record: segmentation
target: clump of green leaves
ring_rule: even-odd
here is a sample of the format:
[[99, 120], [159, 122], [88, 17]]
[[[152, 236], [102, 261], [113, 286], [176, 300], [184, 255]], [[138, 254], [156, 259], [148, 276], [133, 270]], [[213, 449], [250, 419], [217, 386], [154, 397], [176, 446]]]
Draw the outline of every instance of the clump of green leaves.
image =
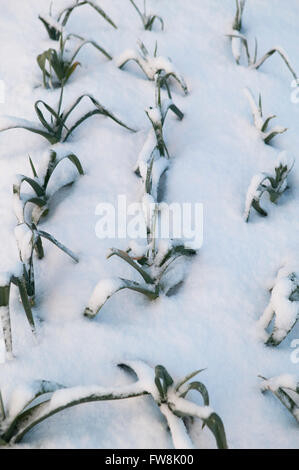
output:
[[120, 258], [137, 271], [142, 278], [142, 282], [137, 282], [119, 277], [115, 278], [101, 280], [95, 288], [84, 312], [84, 316], [91, 318], [95, 317], [106, 302], [112, 295], [121, 290], [128, 289], [138, 292], [146, 296], [148, 299], [153, 300], [163, 293], [168, 295], [172, 289], [182, 282], [182, 277], [173, 275], [172, 269], [176, 269], [171, 265], [180, 257], [185, 256], [191, 256], [197, 253], [195, 250], [187, 247], [184, 243], [180, 242], [170, 241], [166, 243], [160, 243], [157, 249], [155, 246], [155, 239], [151, 240], [144, 248], [142, 255], [140, 253], [140, 245], [137, 249], [131, 247], [126, 251], [120, 250], [115, 248], [111, 249], [107, 257], [116, 256]]
[[56, 16], [52, 16], [51, 7], [50, 10], [49, 15], [39, 15], [39, 19], [41, 20], [45, 27], [48, 33], [50, 39], [58, 41], [60, 38], [63, 29], [66, 25], [68, 21], [70, 16], [75, 9], [81, 6], [88, 5], [91, 7], [100, 15], [112, 26], [117, 30], [117, 27], [110, 17], [106, 14], [104, 10], [100, 7], [92, 0], [76, 0], [73, 4], [61, 10]]
[[[134, 129], [130, 128], [99, 103], [94, 97], [88, 94], [81, 95], [72, 105], [63, 111], [62, 110], [63, 88], [62, 86], [57, 109], [55, 110], [45, 102], [41, 100], [36, 101], [34, 107], [39, 123], [12, 117], [5, 117], [0, 120], [0, 132], [1, 132], [11, 129], [20, 128], [40, 135], [46, 139], [51, 144], [55, 144], [59, 142], [65, 142], [76, 128], [82, 124], [86, 120], [95, 115], [102, 115], [108, 117], [123, 127], [131, 131], [135, 132]], [[68, 126], [68, 120], [73, 112], [84, 98], [87, 98], [92, 104], [92, 109], [85, 114], [69, 127]], [[45, 113], [49, 114], [45, 118]]]
[[[64, 39], [61, 33], [58, 51], [52, 47], [41, 54], [37, 56], [37, 62], [42, 72], [43, 80], [43, 84], [45, 88], [54, 88], [62, 86], [65, 84], [76, 69], [81, 63], [75, 60], [81, 49], [86, 45], [90, 44], [102, 53], [110, 60], [112, 60], [111, 55], [94, 41], [90, 40], [86, 40], [80, 36], [72, 34], [67, 35]], [[66, 48], [67, 43], [73, 38], [79, 39], [79, 43], [70, 55], [70, 53]]]
[[21, 270], [17, 275], [9, 273], [2, 273], [0, 277], [1, 282], [0, 289], [0, 316], [7, 359], [13, 358], [13, 347], [10, 314], [10, 299], [11, 285], [13, 284], [17, 286], [22, 305], [32, 332], [35, 333], [35, 326], [31, 307], [31, 303], [27, 293], [26, 280]]
[[163, 134], [163, 129], [168, 110], [170, 110], [177, 116], [179, 120], [183, 119], [184, 115], [173, 102], [168, 86], [167, 85], [168, 98], [162, 100], [161, 95], [161, 88], [164, 82], [165, 74], [160, 71], [155, 77], [156, 96], [155, 101], [155, 106], [147, 108], [145, 111], [151, 123], [152, 127], [148, 135], [145, 143], [139, 155], [135, 169], [135, 173], [142, 178], [146, 193], [150, 194], [156, 201], [158, 197], [159, 182], [162, 175], [166, 170], [168, 166], [169, 153], [166, 146]]
[[256, 210], [261, 216], [267, 216], [267, 212], [260, 206], [261, 199], [264, 193], [268, 193], [271, 202], [275, 204], [288, 187], [287, 178], [293, 167], [294, 161], [290, 162], [286, 159], [286, 152], [281, 152], [275, 165], [274, 174], [266, 173], [259, 173], [253, 177], [247, 192], [245, 208], [245, 220], [248, 222], [250, 214], [252, 208]]
[[268, 379], [262, 376], [259, 376], [263, 381], [261, 385], [261, 389], [262, 393], [266, 393], [268, 391], [272, 392], [280, 401], [292, 415], [299, 424], [299, 383], [295, 377], [290, 375], [283, 375], [281, 376], [275, 377]]
[[[266, 345], [271, 346], [278, 346], [287, 336], [292, 330], [298, 321], [299, 315], [299, 277], [298, 270], [296, 271], [293, 266], [286, 265], [279, 270], [274, 282], [273, 286], [270, 291], [271, 295], [269, 303], [260, 319], [258, 324], [261, 331]], [[271, 327], [272, 332], [267, 331]]]
[[[123, 369], [135, 375], [136, 379], [134, 383], [121, 387], [110, 387], [106, 389], [102, 387], [88, 386], [73, 388], [67, 388], [60, 384], [43, 380], [33, 382], [30, 389], [26, 388], [26, 397], [31, 394], [30, 399], [26, 398], [24, 406], [16, 413], [8, 417], [1, 398], [0, 425], [0, 445], [12, 445], [21, 441], [25, 434], [37, 424], [51, 416], [63, 410], [79, 404], [97, 401], [105, 401], [132, 398], [144, 395], [150, 395], [158, 406], [168, 425], [175, 448], [194, 448], [193, 444], [184, 423], [184, 419], [199, 419], [210, 429], [214, 436], [219, 449], [227, 449], [225, 430], [221, 418], [209, 407], [209, 395], [204, 383], [196, 381], [189, 382], [200, 370], [194, 372], [188, 375], [182, 380], [175, 382], [164, 366], [158, 365], [154, 369], [142, 361], [128, 361], [118, 365]], [[199, 405], [186, 399], [187, 394], [193, 390], [199, 392], [203, 400], [203, 405]]]
[[161, 29], [164, 30], [164, 24], [163, 19], [159, 16], [151, 14], [147, 14], [146, 9], [146, 0], [144, 0], [144, 5], [143, 12], [140, 10], [134, 0], [130, 0], [131, 4], [133, 5], [141, 19], [144, 29], [147, 30], [151, 31], [156, 20], [160, 22]]
[[270, 144], [271, 140], [276, 136], [285, 132], [287, 129], [280, 126], [276, 126], [272, 129], [268, 131], [268, 127], [271, 120], [277, 116], [271, 115], [266, 118], [263, 117], [262, 104], [261, 94], [259, 94], [259, 99], [258, 106], [255, 102], [254, 98], [252, 94], [248, 88], [246, 88], [245, 93], [251, 108], [252, 113], [255, 127], [259, 132], [263, 140], [266, 144]]
[[[30, 156], [29, 159], [33, 175], [34, 176], [30, 177], [23, 175], [17, 175], [18, 181], [13, 185], [14, 203], [14, 209], [19, 223], [23, 223], [25, 220], [25, 210], [29, 202], [33, 207], [31, 214], [30, 221], [37, 225], [42, 215], [43, 216], [48, 214], [49, 208], [49, 202], [52, 196], [63, 187], [72, 184], [75, 180], [73, 179], [69, 181], [65, 185], [55, 188], [55, 192], [48, 193], [48, 186], [55, 171], [59, 164], [65, 160], [67, 160], [73, 164], [80, 176], [84, 174], [81, 162], [75, 154], [68, 152], [60, 154], [53, 150], [50, 150], [47, 154], [48, 161], [44, 175], [39, 177]], [[34, 194], [22, 193], [22, 187], [25, 182], [30, 187]]]
[[121, 69], [130, 61], [135, 61], [139, 66], [149, 80], [154, 81], [157, 73], [162, 72], [164, 73], [163, 82], [164, 85], [169, 84], [168, 83], [171, 78], [175, 80], [180, 86], [185, 94], [188, 94], [188, 89], [186, 84], [182, 76], [178, 72], [175, 68], [170, 60], [160, 56], [157, 56], [157, 42], [156, 44], [153, 56], [150, 56], [149, 52], [145, 46], [142, 42], [138, 42], [140, 50], [139, 52], [132, 50], [127, 50], [118, 58], [116, 62], [118, 67]]

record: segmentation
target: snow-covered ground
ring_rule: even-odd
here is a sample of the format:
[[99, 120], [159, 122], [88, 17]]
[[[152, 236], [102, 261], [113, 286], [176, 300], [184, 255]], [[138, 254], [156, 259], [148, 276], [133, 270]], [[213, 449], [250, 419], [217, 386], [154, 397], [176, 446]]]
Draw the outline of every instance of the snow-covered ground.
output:
[[[94, 116], [75, 131], [67, 145], [81, 160], [85, 173], [51, 208], [50, 214], [40, 225], [79, 255], [80, 262], [75, 264], [54, 246], [45, 241], [46, 259], [36, 262], [37, 297], [34, 313], [39, 319], [37, 340], [33, 337], [15, 292], [11, 304], [15, 360], [3, 362], [3, 347], [0, 341], [0, 385], [4, 402], [8, 404], [13, 391], [35, 379], [53, 380], [68, 386], [86, 385], [117, 386], [128, 383], [130, 379], [114, 365], [123, 360], [142, 359], [153, 365], [163, 364], [174, 377], [181, 377], [198, 368], [208, 368], [200, 377], [209, 390], [212, 406], [223, 419], [230, 448], [299, 448], [299, 426], [275, 398], [260, 394], [258, 374], [269, 377], [287, 373], [298, 375], [298, 366], [291, 361], [291, 341], [299, 336], [298, 326], [278, 348], [265, 347], [257, 331], [257, 322], [269, 301], [268, 287], [286, 258], [295, 263], [299, 252], [299, 161], [297, 156], [299, 140], [299, 105], [291, 101], [291, 75], [278, 55], [274, 55], [257, 71], [236, 65], [232, 56], [230, 40], [225, 35], [231, 28], [235, 10], [234, 0], [149, 0], [150, 8], [164, 19], [165, 30], [144, 31], [135, 10], [127, 0], [99, 0], [100, 4], [118, 26], [117, 31], [86, 6], [72, 14], [66, 30], [95, 40], [115, 57], [128, 48], [135, 48], [137, 39], [141, 39], [152, 52], [157, 39], [160, 55], [171, 58], [186, 81], [191, 93], [186, 98], [175, 84], [172, 88], [174, 101], [186, 115], [182, 122], [169, 115], [165, 129], [165, 136], [171, 157], [164, 199], [168, 202], [200, 202], [204, 204], [204, 244], [189, 265], [185, 282], [173, 297], [163, 296], [152, 302], [127, 289], [113, 296], [94, 320], [85, 319], [82, 314], [93, 288], [100, 279], [117, 275], [135, 279], [136, 274], [119, 259], [105, 257], [109, 247], [127, 248], [128, 240], [98, 239], [95, 233], [97, 203], [116, 202], [118, 195], [126, 195], [129, 202], [140, 201], [141, 183], [132, 170], [150, 126], [144, 109], [154, 104], [154, 87], [134, 64], [120, 70], [94, 49], [86, 47], [78, 56], [82, 66], [78, 67], [65, 88], [64, 102], [67, 106], [82, 93], [90, 93], [138, 132], [133, 134], [101, 116]], [[83, 404], [53, 416], [26, 435], [20, 447], [47, 448], [170, 448], [172, 444], [162, 415], [148, 396], [123, 401]], [[49, 0], [12, 0], [1, 5], [0, 34], [0, 78], [6, 84], [6, 100], [0, 107], [0, 113], [35, 120], [34, 102], [41, 98], [53, 105], [58, 101], [59, 90], [46, 90], [41, 87], [41, 76], [35, 57], [52, 45], [37, 15], [48, 12]], [[12, 186], [16, 173], [30, 174], [28, 153], [37, 166], [42, 165], [42, 157], [49, 144], [39, 136], [17, 129], [0, 134], [0, 272], [13, 269], [18, 259], [14, 233], [16, 221], [13, 211]], [[298, 34], [299, 5], [297, 0], [248, 0], [245, 6], [243, 28], [253, 48], [254, 37], [258, 38], [259, 56], [274, 46], [281, 46], [287, 53], [294, 69], [299, 73]], [[243, 217], [247, 189], [254, 174], [273, 169], [278, 153], [284, 149], [297, 160], [289, 177], [290, 188], [274, 206], [265, 198], [262, 204], [269, 216], [261, 219], [253, 210], [248, 225]], [[248, 86], [256, 96], [262, 93], [264, 114], [276, 114], [278, 124], [289, 129], [275, 138], [272, 146], [265, 145], [254, 126], [244, 90]], [[191, 436], [199, 448], [214, 448], [215, 442], [209, 431], [197, 423]], [[55, 0], [54, 7], [60, 9], [70, 1]]]

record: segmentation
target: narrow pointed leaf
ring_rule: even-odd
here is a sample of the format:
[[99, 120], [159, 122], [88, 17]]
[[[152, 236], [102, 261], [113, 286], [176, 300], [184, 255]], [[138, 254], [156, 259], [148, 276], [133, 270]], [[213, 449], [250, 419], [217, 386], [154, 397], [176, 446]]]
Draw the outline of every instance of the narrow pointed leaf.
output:
[[108, 259], [115, 255], [119, 257], [125, 261], [136, 270], [137, 270], [140, 275], [141, 275], [145, 282], [149, 284], [153, 284], [154, 282], [150, 275], [135, 262], [125, 251], [114, 248], [112, 248], [107, 258]]
[[41, 230], [37, 230], [37, 235], [41, 236], [41, 237], [45, 238], [50, 241], [69, 256], [77, 263], [79, 262], [79, 260], [77, 256], [70, 250], [51, 235], [50, 234], [46, 232]]
[[213, 434], [216, 440], [218, 449], [226, 449], [228, 448], [225, 431], [221, 418], [215, 413], [212, 413], [208, 419], [204, 420], [204, 422], [209, 428]]
[[207, 369], [199, 369], [187, 375], [180, 381], [179, 382], [176, 387], [176, 391], [178, 391], [182, 385], [183, 385], [187, 382], [192, 378], [194, 377], [205, 370]]

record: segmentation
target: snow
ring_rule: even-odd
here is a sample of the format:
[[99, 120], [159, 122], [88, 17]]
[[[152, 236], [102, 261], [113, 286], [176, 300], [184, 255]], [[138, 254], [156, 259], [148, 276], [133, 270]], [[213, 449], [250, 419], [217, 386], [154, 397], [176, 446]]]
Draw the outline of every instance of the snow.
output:
[[[233, 56], [238, 64], [239, 61], [241, 56], [242, 46], [242, 41], [241, 39], [236, 37], [232, 37], [231, 39], [232, 43], [232, 50]], [[238, 34], [237, 30], [236, 33], [234, 30], [234, 34]]]
[[107, 388], [96, 386], [92, 386], [68, 388], [59, 390], [55, 392], [52, 396], [47, 409], [47, 412], [66, 405], [69, 403], [86, 399], [88, 397], [99, 397], [103, 396], [110, 395], [120, 396], [132, 393], [141, 393], [143, 390], [142, 386], [133, 384], [124, 387], [114, 388]]
[[124, 284], [122, 279], [118, 278], [112, 278], [108, 279], [103, 279], [99, 281], [94, 290], [89, 300], [87, 307], [91, 312], [97, 312], [98, 308], [102, 306], [110, 296], [118, 290], [122, 288]]
[[21, 223], [16, 226], [14, 230], [18, 248], [20, 253], [20, 257], [22, 262], [27, 263], [31, 257], [32, 249], [33, 234], [32, 231], [26, 223]]
[[128, 61], [132, 59], [138, 60], [139, 56], [137, 52], [133, 49], [128, 49], [124, 51], [116, 58], [115, 59], [115, 65], [118, 67], [120, 67], [123, 63]]
[[23, 410], [32, 399], [34, 394], [33, 384], [25, 383], [23, 384], [19, 384], [13, 392], [10, 398], [8, 408], [8, 415], [10, 421], [19, 413]]
[[156, 146], [156, 138], [155, 133], [153, 129], [151, 129], [138, 156], [138, 158], [137, 162], [135, 166], [135, 170], [139, 169], [141, 175], [144, 180], [146, 179], [147, 171], [147, 167], [148, 169], [147, 163], [149, 160], [153, 150]]
[[261, 385], [261, 388], [263, 391], [270, 390], [275, 393], [279, 388], [284, 388], [294, 390], [296, 390], [297, 384], [297, 382], [296, 377], [290, 374], [285, 374], [266, 380], [264, 380]]
[[162, 118], [160, 110], [156, 107], [150, 107], [146, 109], [146, 112], [153, 123], [158, 124], [160, 124]]
[[[231, 49], [231, 39], [225, 36], [231, 27], [235, 12], [235, 0], [188, 2], [181, 0], [148, 0], [148, 6], [165, 20], [165, 30], [143, 31], [136, 11], [128, 4], [124, 11], [123, 0], [100, 0], [99, 4], [119, 27], [115, 30], [88, 7], [76, 8], [67, 25], [67, 31], [92, 38], [117, 57], [125, 50], [134, 49], [138, 38], [153, 52], [157, 39], [159, 56], [171, 59], [188, 84], [190, 95], [184, 96], [176, 83], [171, 84], [172, 100], [185, 115], [181, 123], [172, 113], [168, 114], [164, 135], [171, 158], [171, 168], [167, 175], [163, 198], [166, 203], [201, 202], [204, 206], [204, 244], [188, 266], [185, 281], [173, 297], [162, 296], [152, 302], [126, 288], [110, 298], [99, 315], [92, 319], [83, 318], [83, 311], [98, 281], [116, 276], [140, 281], [139, 274], [116, 256], [106, 261], [106, 252], [113, 246], [126, 250], [131, 239], [97, 239], [95, 207], [101, 202], [116, 204], [118, 194], [126, 194], [129, 203], [141, 201], [140, 181], [132, 170], [149, 132], [151, 125], [144, 111], [155, 104], [154, 85], [132, 61], [120, 71], [113, 61], [108, 61], [92, 48], [82, 49], [82, 67], [77, 68], [64, 89], [65, 109], [81, 94], [89, 93], [139, 131], [133, 134], [104, 118], [93, 117], [75, 130], [66, 145], [81, 160], [85, 173], [72, 187], [57, 193], [51, 200], [49, 214], [38, 224], [79, 255], [79, 264], [69, 263], [62, 252], [45, 240], [45, 259], [35, 260], [36, 302], [33, 312], [38, 324], [38, 344], [34, 343], [15, 285], [11, 292], [11, 314], [15, 360], [0, 364], [0, 383], [5, 407], [17, 387], [36, 379], [53, 380], [73, 387], [97, 384], [104, 388], [127, 385], [131, 379], [114, 364], [140, 358], [151, 364], [163, 364], [173, 377], [182, 377], [192, 370], [208, 367], [203, 380], [209, 391], [212, 406], [223, 420], [230, 448], [298, 448], [298, 427], [292, 424], [283, 406], [260, 393], [258, 374], [269, 377], [285, 374], [297, 375], [298, 364], [291, 362], [291, 341], [298, 337], [298, 324], [277, 348], [266, 347], [256, 336], [257, 323], [271, 296], [267, 289], [269, 280], [275, 276], [285, 257], [298, 261], [299, 243], [299, 222], [298, 131], [299, 105], [291, 101], [291, 75], [277, 53], [256, 70], [246, 67], [246, 57], [241, 59], [242, 66], [236, 65]], [[20, 445], [33, 448], [172, 448], [169, 433], [153, 400], [146, 396], [135, 399], [92, 403], [72, 408], [50, 418], [28, 433]], [[5, 81], [5, 102], [0, 104], [0, 116], [17, 116], [38, 124], [33, 104], [39, 98], [56, 108], [60, 89], [46, 90], [41, 87], [41, 75], [36, 63], [36, 56], [53, 45], [37, 15], [48, 13], [49, 0], [17, 0], [3, 4], [1, 14], [0, 42], [1, 80]], [[36, 134], [17, 129], [0, 133], [0, 272], [13, 272], [19, 258], [14, 232], [17, 221], [13, 209], [12, 185], [16, 174], [31, 175], [28, 153], [38, 169], [45, 164], [49, 143]], [[260, 54], [278, 44], [285, 50], [295, 71], [299, 72], [298, 25], [299, 6], [297, 0], [271, 1], [271, 22], [267, 0], [251, 0], [246, 3], [243, 21], [251, 52], [257, 36]], [[271, 204], [268, 217], [253, 217], [247, 225], [242, 218], [247, 189], [253, 175], [273, 171], [278, 153], [285, 151], [296, 159], [288, 180], [289, 189], [282, 195], [278, 205]], [[249, 86], [255, 97], [262, 93], [264, 110], [277, 115], [288, 132], [272, 140], [273, 146], [265, 145], [253, 126], [249, 108], [243, 90]], [[192, 440], [197, 448], [215, 447], [210, 431], [195, 422]], [[84, 99], [71, 118], [72, 123], [91, 107]], [[55, 0], [53, 12], [61, 10], [69, 1]], [[270, 204], [266, 196], [262, 201], [266, 211]], [[152, 152], [153, 132], [147, 149]], [[145, 162], [149, 155], [144, 147]]]
[[188, 400], [175, 396], [170, 395], [169, 400], [170, 398], [170, 402], [172, 401], [175, 409], [190, 416], [198, 417], [200, 419], [208, 419], [213, 412], [212, 408], [208, 406], [199, 406], [192, 402]]
[[39, 125], [32, 121], [30, 121], [26, 119], [10, 116], [1, 116], [0, 119], [0, 131], [16, 127], [28, 127], [32, 128], [36, 130], [43, 130], [43, 128]]
[[5, 286], [9, 285], [11, 277], [11, 273], [6, 271], [1, 272], [0, 270], [0, 286]]
[[13, 196], [13, 208], [15, 215], [17, 219], [20, 224], [24, 223], [24, 203], [21, 198], [19, 194], [16, 191]]
[[155, 200], [151, 194], [145, 193], [142, 199], [142, 207], [146, 223], [146, 226], [152, 230], [155, 217], [155, 216], [157, 212], [158, 206]]
[[139, 243], [135, 240], [131, 240], [129, 246], [132, 251], [133, 257], [135, 257], [140, 258], [144, 256], [148, 247], [148, 245], [144, 244], [143, 245]]
[[[159, 70], [163, 70], [167, 74], [174, 74], [179, 75], [172, 63], [167, 59], [161, 56], [156, 57], [152, 57], [148, 55], [144, 58], [135, 50], [127, 49], [120, 54], [115, 60], [116, 66], [120, 67], [124, 64], [130, 60], [135, 60], [140, 66], [146, 75], [149, 80], [154, 80], [156, 74]], [[180, 77], [178, 78], [182, 81], [185, 87], [184, 80]]]
[[164, 240], [159, 240], [158, 244], [158, 248], [157, 253], [155, 257], [155, 263], [158, 267], [166, 255], [167, 253], [171, 248], [172, 244], [170, 240], [166, 239]]
[[154, 382], [155, 376], [154, 369], [148, 364], [141, 360], [127, 360], [123, 363], [133, 369], [136, 374], [141, 388], [151, 394], [155, 400], [159, 400], [159, 396], [158, 391]]
[[194, 446], [186, 431], [185, 425], [181, 419], [176, 416], [169, 410], [168, 406], [163, 404], [160, 408], [161, 412], [165, 416], [173, 438], [174, 444], [175, 449], [194, 449]]

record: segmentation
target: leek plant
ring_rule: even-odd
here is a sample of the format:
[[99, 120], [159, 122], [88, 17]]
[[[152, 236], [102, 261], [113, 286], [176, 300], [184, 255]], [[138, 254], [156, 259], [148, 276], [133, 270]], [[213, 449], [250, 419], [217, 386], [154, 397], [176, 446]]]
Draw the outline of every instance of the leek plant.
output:
[[179, 120], [183, 119], [184, 115], [173, 102], [169, 89], [167, 88], [168, 94], [168, 98], [162, 100], [161, 95], [161, 88], [164, 82], [165, 76], [164, 72], [158, 72], [155, 77], [155, 87], [156, 91], [155, 106], [147, 108], [145, 111], [151, 123], [152, 127], [148, 135], [145, 143], [139, 155], [135, 168], [135, 173], [142, 178], [145, 189], [145, 192], [150, 194], [157, 202], [160, 178], [166, 170], [168, 166], [169, 153], [163, 135], [163, 128], [168, 111], [170, 110], [176, 115]]
[[[52, 48], [45, 51], [41, 54], [37, 56], [37, 62], [42, 72], [43, 82], [43, 86], [46, 88], [53, 88], [60, 87], [67, 83], [68, 80], [80, 64], [81, 63], [75, 60], [78, 54], [83, 47], [89, 44], [96, 48], [110, 60], [112, 60], [111, 55], [94, 41], [90, 40], [86, 40], [80, 36], [73, 34], [68, 34], [64, 39], [61, 33], [59, 44], [59, 50]], [[67, 43], [73, 38], [79, 39], [79, 43], [75, 49], [74, 49], [70, 55], [67, 49]]]
[[[43, 380], [32, 382], [30, 389], [26, 388], [26, 399], [20, 411], [12, 415], [7, 413], [1, 398], [0, 445], [5, 446], [10, 446], [21, 441], [28, 431], [49, 417], [61, 411], [79, 404], [91, 402], [117, 400], [138, 397], [144, 395], [150, 395], [164, 417], [171, 435], [174, 448], [194, 448], [184, 420], [189, 419], [200, 419], [204, 425], [208, 427], [214, 436], [218, 449], [227, 449], [226, 435], [222, 420], [209, 405], [209, 397], [208, 390], [202, 382], [196, 381], [188, 382], [201, 371], [199, 369], [180, 380], [174, 381], [165, 368], [159, 365], [154, 368], [141, 361], [128, 361], [118, 365], [124, 370], [135, 375], [135, 381], [129, 385], [105, 388], [100, 386], [85, 386], [69, 388], [57, 383]], [[197, 391], [203, 399], [203, 404], [199, 405], [186, 398], [189, 391]]]
[[[25, 220], [25, 211], [28, 203], [33, 204], [33, 209], [31, 213], [30, 221], [37, 225], [41, 217], [47, 215], [49, 210], [49, 202], [52, 196], [64, 186], [68, 186], [74, 182], [74, 179], [70, 181], [65, 185], [55, 188], [55, 192], [48, 193], [48, 186], [55, 171], [59, 164], [66, 159], [70, 161], [75, 167], [79, 175], [83, 175], [84, 174], [82, 166], [80, 161], [76, 155], [72, 153], [57, 154], [53, 149], [48, 152], [48, 162], [44, 175], [39, 177], [30, 156], [29, 159], [33, 175], [33, 177], [29, 177], [24, 175], [17, 175], [17, 182], [13, 184], [14, 204], [14, 209], [19, 223], [23, 223]], [[22, 186], [24, 182], [31, 187], [33, 194], [22, 194]]]
[[134, 0], [130, 0], [131, 3], [137, 12], [142, 22], [144, 29], [147, 30], [151, 31], [153, 27], [156, 20], [160, 22], [161, 29], [164, 30], [164, 24], [163, 19], [159, 16], [152, 14], [147, 14], [146, 9], [146, 0], [144, 0], [143, 9], [143, 13], [137, 5]]
[[262, 103], [261, 94], [259, 94], [259, 99], [258, 106], [255, 102], [254, 98], [252, 94], [248, 88], [246, 88], [245, 91], [253, 116], [254, 124], [265, 144], [269, 144], [274, 137], [287, 131], [288, 129], [280, 126], [276, 126], [272, 129], [268, 131], [268, 126], [271, 120], [277, 116], [271, 115], [265, 119], [263, 116]]
[[266, 393], [268, 391], [272, 392], [280, 401], [292, 415], [299, 425], [299, 383], [295, 377], [290, 375], [285, 375], [281, 376], [275, 377], [268, 379], [262, 376], [258, 376], [262, 379], [261, 388], [262, 393]]
[[42, 22], [46, 29], [50, 39], [57, 41], [59, 40], [62, 33], [63, 29], [66, 25], [73, 11], [77, 8], [81, 6], [88, 5], [108, 22], [112, 26], [117, 30], [117, 27], [110, 17], [106, 14], [104, 10], [93, 1], [91, 0], [75, 0], [70, 6], [62, 9], [56, 16], [52, 16], [51, 7], [50, 10], [49, 15], [39, 15], [39, 18]]
[[[238, 40], [241, 45], [245, 50], [246, 55], [247, 59], [247, 65], [250, 69], [257, 70], [263, 65], [266, 60], [276, 53], [280, 56], [295, 80], [297, 80], [297, 76], [296, 73], [292, 67], [285, 51], [280, 47], [273, 47], [261, 57], [258, 60], [257, 56], [258, 46], [257, 40], [255, 40], [255, 47], [254, 54], [250, 53], [247, 37], [237, 31], [233, 31], [227, 35], [229, 38]], [[238, 56], [234, 55], [237, 63], [239, 66], [239, 61]]]
[[271, 295], [269, 303], [259, 321], [258, 325], [262, 333], [266, 345], [271, 346], [278, 346], [287, 336], [292, 330], [298, 321], [299, 315], [299, 275], [291, 266], [284, 266], [279, 270], [273, 285], [270, 291]]
[[[20, 128], [40, 135], [46, 139], [51, 144], [55, 144], [59, 142], [65, 142], [76, 128], [82, 124], [86, 120], [95, 115], [103, 115], [111, 119], [121, 126], [135, 133], [134, 129], [130, 128], [99, 103], [94, 97], [88, 94], [81, 95], [72, 105], [63, 111], [62, 110], [63, 88], [62, 86], [56, 111], [45, 102], [41, 100], [35, 101], [35, 111], [39, 121], [39, 123], [32, 122], [24, 119], [20, 119], [12, 117], [6, 117], [0, 120], [0, 132], [1, 132], [11, 129]], [[92, 109], [85, 114], [69, 127], [67, 124], [70, 116], [84, 98], [87, 98], [92, 104]], [[47, 111], [49, 115], [48, 120], [44, 114]]]
[[275, 165], [274, 174], [268, 173], [259, 173], [252, 178], [246, 197], [245, 212], [245, 221], [248, 222], [251, 211], [252, 208], [264, 217], [268, 215], [266, 211], [261, 207], [260, 202], [264, 193], [268, 193], [270, 201], [275, 204], [281, 196], [288, 188], [287, 178], [294, 165], [294, 161], [288, 162], [285, 156], [285, 152], [281, 152]]
[[166, 85], [172, 77], [175, 81], [179, 84], [183, 91], [187, 96], [188, 92], [188, 89], [184, 79], [178, 72], [175, 68], [170, 60], [160, 56], [157, 56], [157, 42], [156, 44], [153, 56], [150, 56], [149, 52], [143, 43], [140, 40], [138, 43], [140, 51], [129, 50], [125, 51], [116, 61], [117, 66], [121, 69], [130, 61], [135, 61], [144, 73], [149, 80], [154, 81], [157, 73], [162, 72], [164, 73], [163, 84]]
[[76, 262], [78, 262], [76, 255], [47, 232], [38, 229], [33, 223], [30, 226], [27, 222], [22, 222], [17, 225], [15, 229], [15, 234], [19, 253], [20, 265], [17, 274], [6, 273], [0, 276], [0, 318], [2, 325], [5, 347], [8, 359], [13, 356], [12, 336], [9, 304], [11, 288], [11, 284], [16, 285], [19, 291], [20, 298], [29, 324], [33, 333], [35, 333], [35, 324], [31, 308], [34, 303], [35, 293], [34, 260], [34, 251], [40, 260], [45, 256], [42, 242], [42, 238], [47, 239], [67, 254]]
[[118, 277], [100, 280], [93, 292], [85, 309], [84, 316], [90, 318], [94, 318], [109, 298], [114, 294], [124, 289], [128, 289], [145, 295], [148, 299], [153, 300], [163, 294], [170, 294], [173, 289], [183, 281], [182, 276], [167, 276], [175, 267], [171, 265], [179, 258], [183, 256], [188, 257], [197, 254], [195, 250], [188, 247], [183, 243], [168, 240], [166, 247], [164, 243], [160, 243], [157, 249], [155, 246], [155, 240], [153, 239], [144, 248], [144, 253], [140, 257], [140, 252], [138, 248], [138, 256], [131, 247], [126, 251], [120, 250], [115, 248], [111, 249], [107, 257], [108, 259], [115, 255], [120, 258], [138, 272], [143, 280], [138, 282]]

